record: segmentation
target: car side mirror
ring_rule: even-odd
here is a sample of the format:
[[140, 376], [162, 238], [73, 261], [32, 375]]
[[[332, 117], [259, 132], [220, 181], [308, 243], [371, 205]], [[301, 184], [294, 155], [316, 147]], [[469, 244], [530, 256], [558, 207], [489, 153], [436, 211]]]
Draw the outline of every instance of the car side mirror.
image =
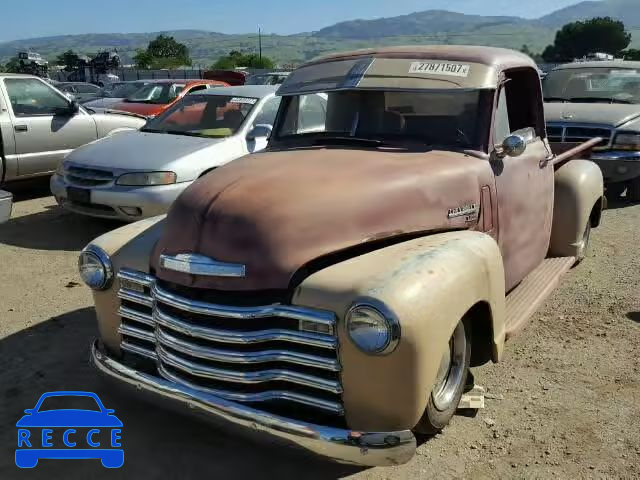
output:
[[70, 103], [70, 113], [73, 115], [77, 114], [80, 110], [80, 106], [77, 100], [76, 99], [72, 99]]
[[273, 128], [271, 125], [265, 124], [257, 124], [251, 129], [247, 135], [247, 139], [253, 141], [260, 139], [268, 139], [271, 135]]
[[31, 414], [35, 411], [32, 409], [25, 409], [24, 412], [26, 414]]
[[511, 135], [504, 139], [501, 145], [496, 145], [496, 151], [497, 155], [501, 158], [510, 157], [517, 157], [522, 155], [526, 151], [527, 143], [524, 137], [520, 135]]

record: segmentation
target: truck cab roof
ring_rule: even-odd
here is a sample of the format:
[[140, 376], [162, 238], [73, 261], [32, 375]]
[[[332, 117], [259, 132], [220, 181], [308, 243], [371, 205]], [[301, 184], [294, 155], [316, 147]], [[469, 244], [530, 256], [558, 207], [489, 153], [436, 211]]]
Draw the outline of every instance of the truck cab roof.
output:
[[304, 65], [292, 73], [279, 90], [279, 94], [284, 96], [323, 91], [370, 89], [418, 90], [431, 89], [496, 89], [502, 80], [502, 73], [506, 70], [525, 68], [537, 70], [535, 63], [529, 56], [508, 49], [484, 47], [434, 45], [422, 46], [390, 47], [359, 50], [320, 57]]

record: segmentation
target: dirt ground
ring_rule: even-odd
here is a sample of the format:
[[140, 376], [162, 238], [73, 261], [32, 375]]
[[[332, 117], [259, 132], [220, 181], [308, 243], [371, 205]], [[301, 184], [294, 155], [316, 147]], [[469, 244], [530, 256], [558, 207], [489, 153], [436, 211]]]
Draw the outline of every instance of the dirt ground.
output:
[[[523, 333], [508, 344], [504, 363], [475, 369], [476, 382], [489, 390], [485, 408], [474, 417], [457, 416], [443, 434], [422, 443], [415, 458], [408, 465], [392, 468], [362, 469], [342, 466], [236, 438], [194, 421], [125, 397], [99, 381], [87, 364], [88, 345], [96, 330], [89, 290], [77, 284], [76, 263], [78, 251], [95, 236], [113, 229], [117, 224], [83, 218], [57, 209], [45, 183], [13, 188], [17, 196], [13, 219], [0, 229], [0, 478], [106, 478], [344, 478], [373, 479], [417, 478], [640, 479], [640, 206], [616, 202], [604, 215], [602, 227], [593, 233], [591, 255], [572, 271]], [[124, 467], [118, 470], [103, 469], [98, 461], [41, 461], [35, 470], [18, 470], [13, 459], [17, 435], [15, 425], [25, 408], [32, 408], [42, 393], [59, 390], [96, 391], [108, 408], [114, 408], [123, 425]]]

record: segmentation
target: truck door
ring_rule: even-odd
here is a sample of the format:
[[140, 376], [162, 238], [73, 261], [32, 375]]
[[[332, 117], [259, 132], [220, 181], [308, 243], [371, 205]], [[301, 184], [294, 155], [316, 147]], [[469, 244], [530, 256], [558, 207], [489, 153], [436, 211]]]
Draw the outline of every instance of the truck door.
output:
[[70, 101], [45, 82], [37, 78], [27, 77], [5, 78], [4, 82], [10, 106], [18, 167], [18, 177], [31, 176], [53, 172], [61, 160], [72, 150], [97, 138], [97, 130], [93, 118], [83, 111], [74, 113], [70, 107]]
[[6, 99], [0, 85], [0, 186], [6, 180], [10, 180], [17, 175], [17, 161], [15, 153], [15, 143], [13, 125], [9, 112], [8, 100]]
[[504, 262], [507, 291], [512, 289], [544, 260], [548, 251], [552, 223], [554, 188], [554, 169], [549, 161], [550, 153], [545, 138], [543, 105], [537, 73], [532, 69], [523, 69], [507, 75], [507, 81], [499, 91], [493, 127], [493, 144], [500, 145], [511, 133], [520, 133], [527, 138], [527, 148], [521, 156], [500, 158], [494, 150], [491, 160], [495, 174], [498, 205], [498, 236]]

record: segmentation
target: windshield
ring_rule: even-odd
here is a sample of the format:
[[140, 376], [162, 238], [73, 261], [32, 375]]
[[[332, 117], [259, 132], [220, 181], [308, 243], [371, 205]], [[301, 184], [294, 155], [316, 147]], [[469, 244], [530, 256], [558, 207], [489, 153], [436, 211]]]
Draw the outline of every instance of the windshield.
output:
[[245, 120], [259, 100], [255, 98], [219, 95], [192, 95], [185, 97], [174, 106], [161, 115], [148, 122], [142, 130], [147, 132], [219, 138], [229, 137], [237, 132], [241, 127]]
[[640, 104], [640, 73], [637, 69], [613, 68], [604, 68], [594, 67], [592, 68], [576, 68], [556, 70], [549, 73], [543, 81], [543, 93], [547, 102], [562, 101], [570, 102], [619, 103]]
[[146, 84], [142, 82], [137, 83], [130, 83], [120, 84], [109, 90], [105, 90], [105, 96], [112, 98], [125, 98], [129, 97], [135, 93]]
[[260, 74], [249, 77], [245, 83], [247, 85], [277, 85], [282, 84], [287, 77], [287, 75], [273, 74]]
[[185, 88], [185, 84], [164, 84], [152, 83], [141, 88], [129, 96], [126, 101], [138, 103], [159, 104], [167, 104], [176, 99], [181, 91]]
[[315, 137], [314, 142], [337, 137], [344, 141], [365, 139], [376, 140], [416, 141], [424, 144], [462, 148], [477, 148], [483, 146], [488, 136], [487, 126], [490, 122], [482, 119], [491, 109], [492, 90], [431, 90], [422, 92], [358, 91], [340, 91], [321, 94], [304, 95], [291, 97], [281, 121], [276, 137], [290, 139]]

